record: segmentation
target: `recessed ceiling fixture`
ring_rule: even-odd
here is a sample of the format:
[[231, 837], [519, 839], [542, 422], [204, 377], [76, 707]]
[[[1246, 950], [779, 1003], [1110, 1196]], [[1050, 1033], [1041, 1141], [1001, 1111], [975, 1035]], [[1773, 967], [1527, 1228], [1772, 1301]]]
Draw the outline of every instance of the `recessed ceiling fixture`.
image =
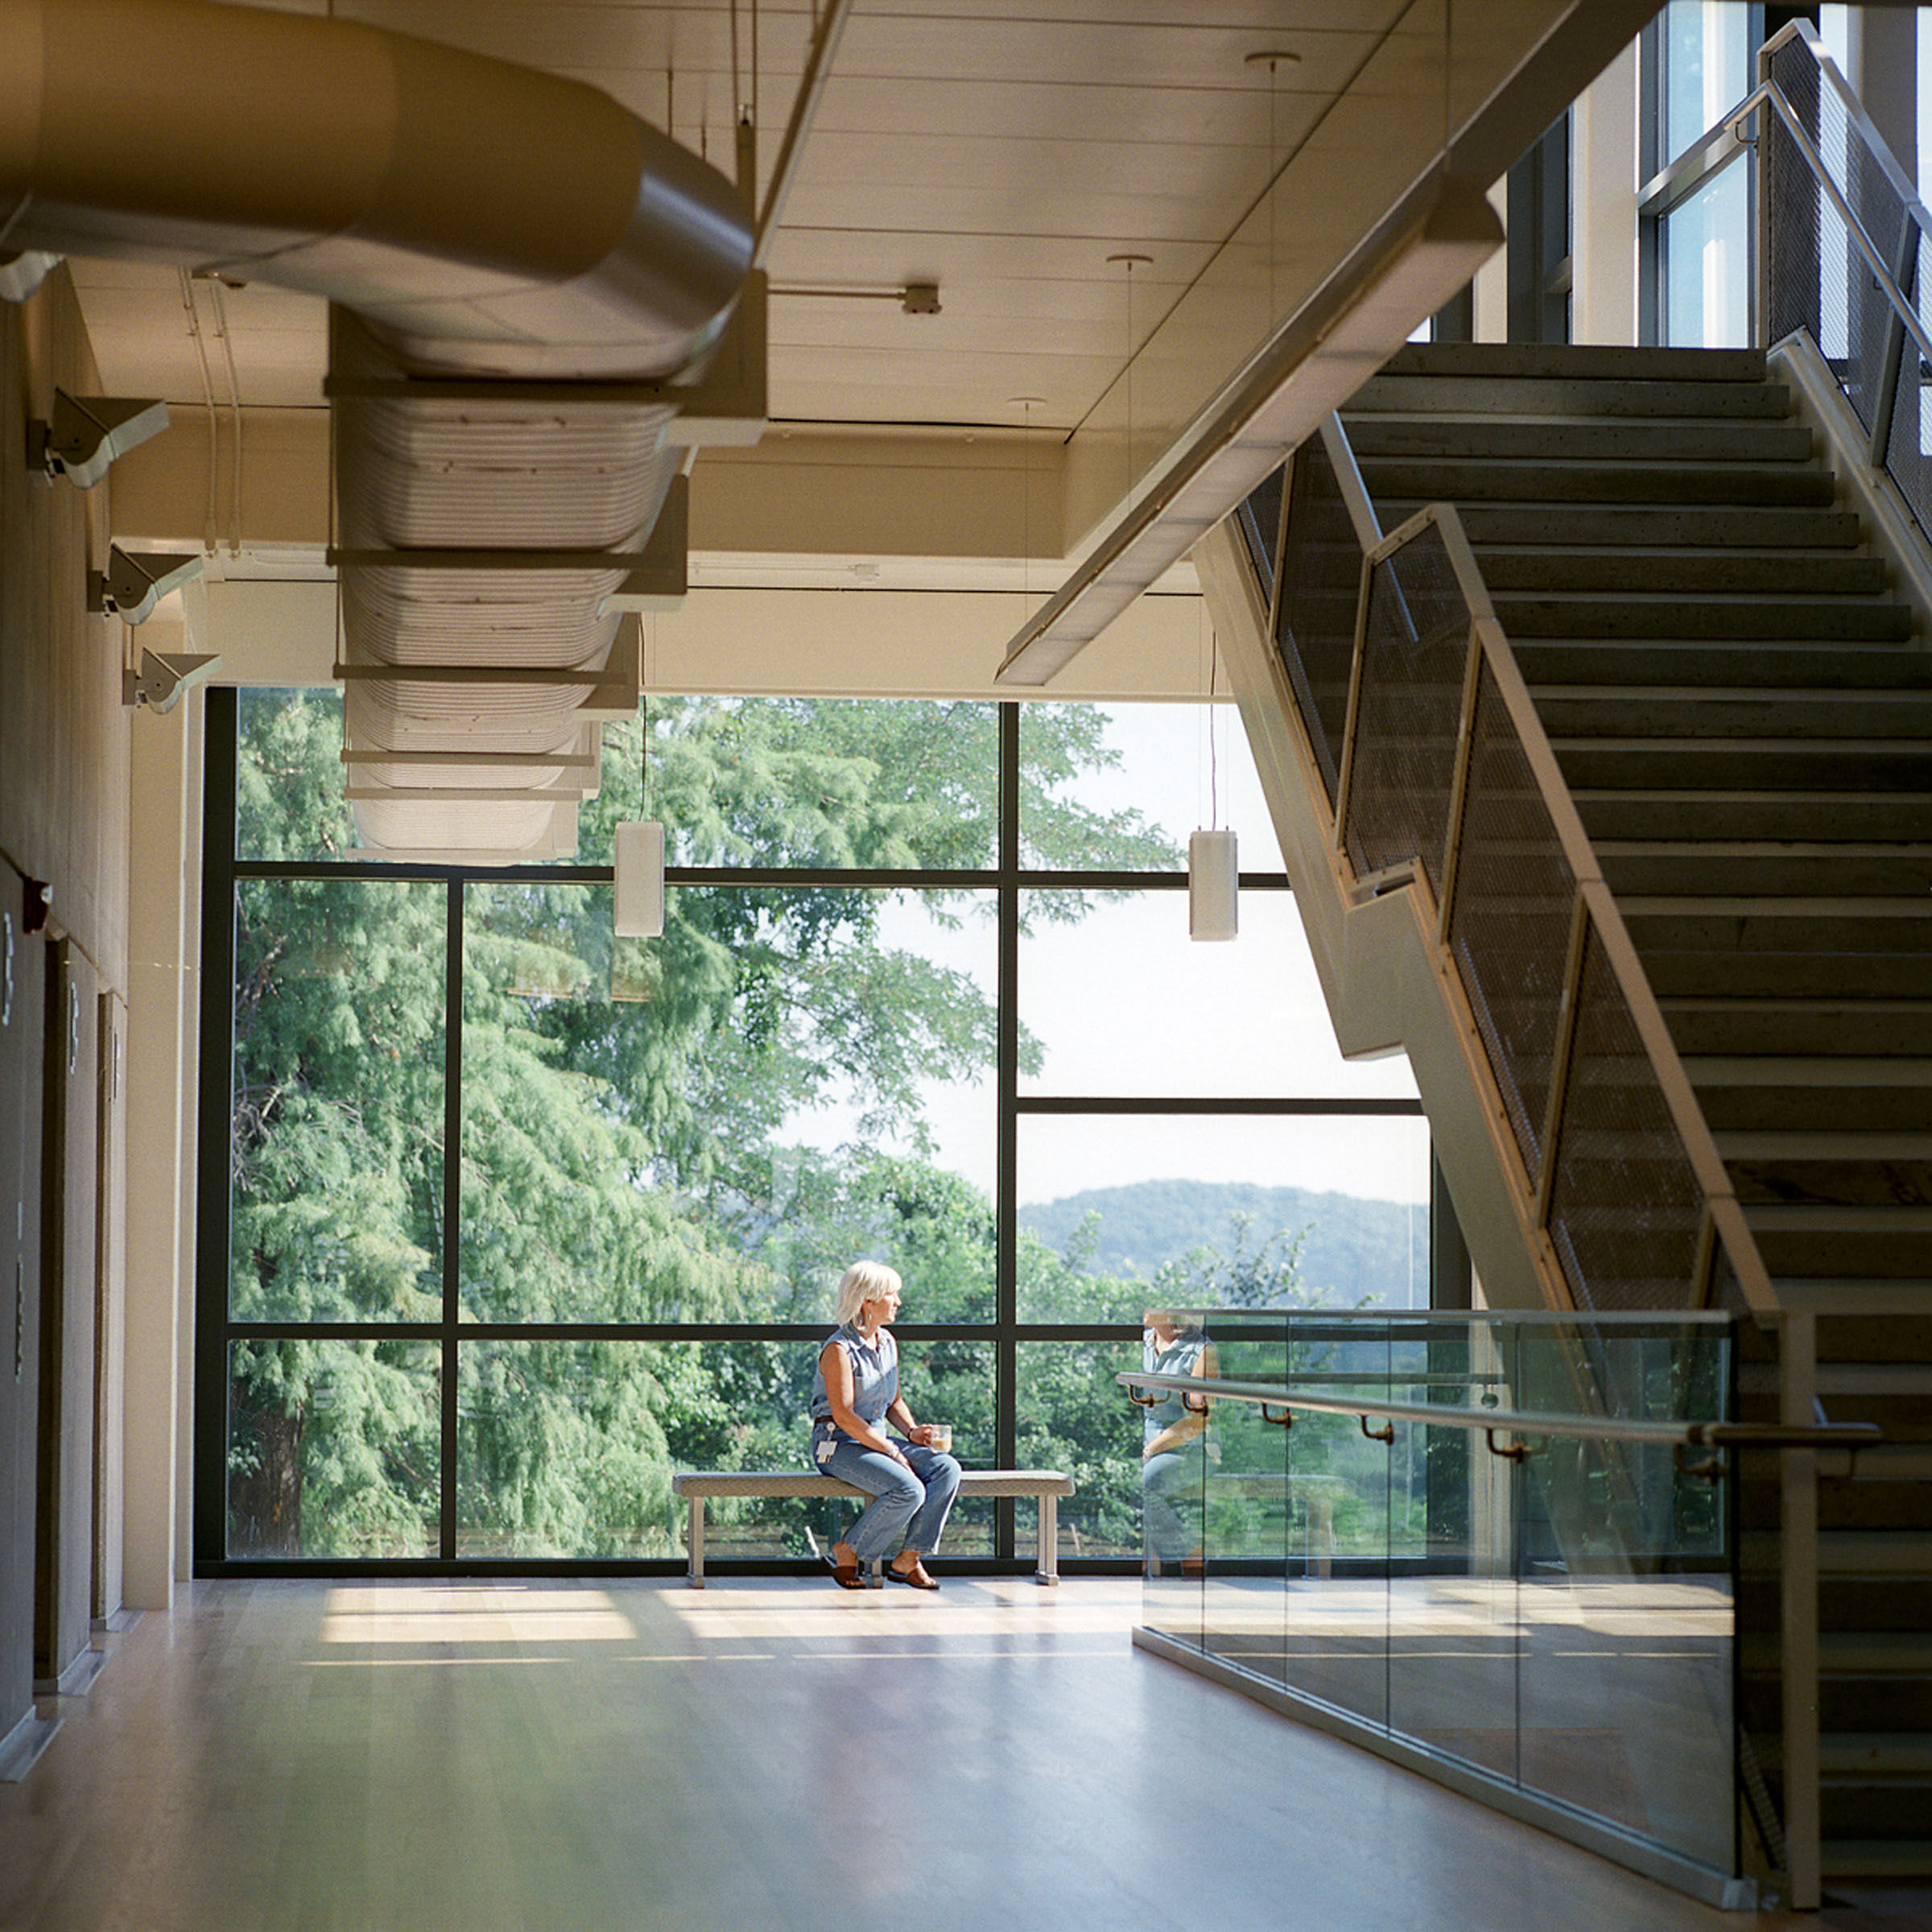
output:
[[1250, 67], [1266, 66], [1272, 72], [1278, 66], [1300, 64], [1303, 57], [1298, 52], [1287, 49], [1269, 48], [1249, 53], [1245, 58], [1245, 64]]

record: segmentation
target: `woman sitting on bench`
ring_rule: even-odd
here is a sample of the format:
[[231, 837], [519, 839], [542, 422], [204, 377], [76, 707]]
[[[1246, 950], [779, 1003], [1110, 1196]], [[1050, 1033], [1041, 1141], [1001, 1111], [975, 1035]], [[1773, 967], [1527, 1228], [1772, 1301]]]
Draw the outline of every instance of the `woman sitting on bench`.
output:
[[[901, 1304], [901, 1278], [881, 1262], [861, 1261], [848, 1269], [839, 1286], [835, 1307], [837, 1327], [820, 1350], [811, 1401], [813, 1468], [865, 1490], [873, 1499], [846, 1538], [833, 1545], [827, 1558], [840, 1587], [862, 1589], [861, 1568], [897, 1550], [886, 1570], [890, 1577], [919, 1590], [939, 1588], [922, 1560], [936, 1550], [960, 1480], [960, 1467], [952, 1456], [931, 1448], [932, 1426], [917, 1423], [899, 1393], [897, 1345], [887, 1327]], [[884, 1431], [889, 1420], [906, 1439], [902, 1447]]]

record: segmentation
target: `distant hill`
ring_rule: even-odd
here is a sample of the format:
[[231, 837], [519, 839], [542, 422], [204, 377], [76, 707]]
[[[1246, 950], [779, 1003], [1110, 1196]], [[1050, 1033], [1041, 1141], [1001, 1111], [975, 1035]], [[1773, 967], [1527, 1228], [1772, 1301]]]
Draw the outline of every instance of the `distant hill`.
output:
[[1225, 1253], [1233, 1241], [1232, 1216], [1248, 1216], [1249, 1250], [1278, 1231], [1309, 1230], [1302, 1253], [1301, 1278], [1310, 1287], [1326, 1289], [1330, 1303], [1344, 1307], [1364, 1302], [1393, 1307], [1427, 1302], [1427, 1207], [1293, 1188], [1174, 1180], [1089, 1191], [1018, 1209], [1018, 1220], [1062, 1253], [1088, 1215], [1099, 1215], [1096, 1262], [1108, 1273], [1150, 1279], [1162, 1264], [1206, 1243]]

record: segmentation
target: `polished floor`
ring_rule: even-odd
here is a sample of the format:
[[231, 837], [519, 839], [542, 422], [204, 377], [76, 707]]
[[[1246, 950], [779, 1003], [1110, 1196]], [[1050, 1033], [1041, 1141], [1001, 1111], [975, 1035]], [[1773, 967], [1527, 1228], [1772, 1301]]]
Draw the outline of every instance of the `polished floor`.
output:
[[1818, 1918], [1727, 1914], [1696, 1905], [1131, 1649], [1137, 1583], [949, 1582], [942, 1594], [844, 1593], [818, 1581], [720, 1581], [703, 1593], [662, 1583], [200, 1583], [122, 1637], [88, 1698], [60, 1700], [64, 1728], [25, 1783], [0, 1786], [0, 1928], [22, 1932], [778, 1932], [895, 1926], [942, 1932], [1034, 1924], [1059, 1932], [1237, 1932], [1335, 1927], [1338, 1932], [1652, 1932], [1800, 1926], [1896, 1932], [1909, 1921], [1835, 1909]]

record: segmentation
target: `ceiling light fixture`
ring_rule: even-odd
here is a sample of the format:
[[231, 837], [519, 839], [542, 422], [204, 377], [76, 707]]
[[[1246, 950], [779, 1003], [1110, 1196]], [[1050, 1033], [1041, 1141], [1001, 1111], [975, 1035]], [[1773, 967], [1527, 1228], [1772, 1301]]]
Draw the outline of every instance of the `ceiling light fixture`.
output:
[[[665, 921], [665, 828], [660, 820], [642, 820], [617, 823], [613, 832], [613, 931], [617, 937], [657, 938], [663, 935]], [[640, 810], [643, 810], [648, 797], [648, 701], [640, 702]]]

